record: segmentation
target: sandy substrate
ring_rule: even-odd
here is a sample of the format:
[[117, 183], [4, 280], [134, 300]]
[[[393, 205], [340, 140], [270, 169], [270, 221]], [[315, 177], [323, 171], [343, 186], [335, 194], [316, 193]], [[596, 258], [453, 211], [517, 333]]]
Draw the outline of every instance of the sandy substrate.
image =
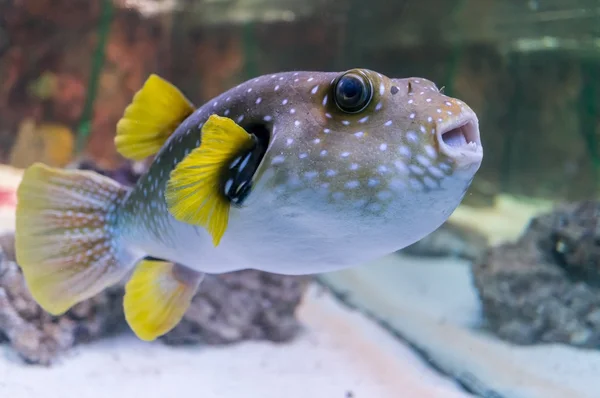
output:
[[7, 348], [0, 360], [0, 397], [21, 398], [41, 397], [60, 398], [134, 397], [159, 398], [191, 394], [204, 398], [351, 398], [462, 398], [470, 396], [461, 392], [454, 383], [436, 374], [408, 348], [359, 313], [346, 309], [318, 287], [314, 285], [298, 313], [307, 328], [294, 343], [282, 345], [267, 343], [247, 343], [226, 347], [170, 347], [159, 343], [143, 343], [130, 334], [78, 347], [51, 368], [32, 367], [15, 362]]
[[425, 353], [437, 366], [464, 383], [483, 397], [506, 398], [600, 398], [600, 351], [580, 349], [558, 344], [543, 344], [531, 346], [518, 346], [500, 340], [481, 329], [482, 315], [480, 304], [472, 280], [469, 262], [456, 259], [430, 259], [393, 255], [369, 265], [326, 275], [323, 279], [338, 291], [347, 292], [345, 300], [364, 311], [372, 313]]

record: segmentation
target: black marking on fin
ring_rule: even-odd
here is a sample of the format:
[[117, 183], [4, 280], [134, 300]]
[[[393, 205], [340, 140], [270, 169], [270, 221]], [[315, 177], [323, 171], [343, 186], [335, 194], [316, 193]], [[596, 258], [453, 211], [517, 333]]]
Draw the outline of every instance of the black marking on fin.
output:
[[233, 160], [223, 178], [223, 182], [222, 191], [231, 203], [237, 207], [241, 207], [251, 191], [253, 183], [253, 178], [267, 150], [270, 139], [270, 131], [266, 125], [262, 124], [251, 124], [243, 128], [252, 135], [253, 145], [250, 150], [241, 154]]
[[391, 94], [394, 95], [398, 93], [399, 92], [399, 88], [396, 86], [392, 86], [390, 90]]

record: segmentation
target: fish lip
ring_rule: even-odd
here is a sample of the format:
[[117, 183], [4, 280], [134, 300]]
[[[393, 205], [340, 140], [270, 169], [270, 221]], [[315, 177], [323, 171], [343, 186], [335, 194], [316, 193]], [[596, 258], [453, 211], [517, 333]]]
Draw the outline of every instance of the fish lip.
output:
[[[483, 149], [480, 136], [478, 119], [475, 113], [471, 111], [464, 111], [457, 117], [441, 123], [436, 130], [436, 136], [440, 151], [445, 155], [453, 159], [459, 167], [467, 167], [472, 165], [481, 163], [483, 156]], [[464, 139], [464, 144], [452, 145], [446, 143], [444, 136], [452, 135], [461, 134]]]

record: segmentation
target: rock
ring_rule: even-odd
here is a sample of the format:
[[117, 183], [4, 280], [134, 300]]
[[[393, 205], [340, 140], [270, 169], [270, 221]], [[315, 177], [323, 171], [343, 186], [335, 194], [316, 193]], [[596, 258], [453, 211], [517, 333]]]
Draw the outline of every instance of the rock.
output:
[[477, 260], [484, 254], [487, 247], [487, 238], [481, 233], [472, 229], [456, 225], [450, 222], [447, 222], [435, 231], [419, 241], [401, 250], [402, 253], [416, 256], [439, 257], [447, 256], [463, 258], [470, 260]]
[[502, 338], [517, 344], [562, 343], [580, 347], [595, 348], [600, 347], [600, 288], [598, 282], [600, 278], [600, 231], [598, 224], [600, 204], [595, 202], [582, 202], [561, 206], [551, 212], [533, 219], [523, 235], [517, 242], [504, 244], [490, 249], [482, 260], [473, 264], [474, 281], [483, 305], [484, 313], [489, 329]]
[[[295, 312], [310, 281], [311, 276], [286, 276], [251, 270], [246, 270], [218, 275], [206, 275], [181, 323], [171, 331], [159, 339], [168, 344], [187, 344], [191, 343], [226, 344], [248, 340], [267, 340], [275, 342], [285, 342], [293, 339], [300, 328]], [[126, 328], [122, 305], [125, 281], [75, 306], [62, 316], [54, 317], [42, 310], [31, 297], [15, 259], [14, 238], [12, 234], [0, 235], [0, 340], [7, 340], [24, 361], [31, 364], [50, 365], [56, 357], [75, 345], [97, 339]], [[81, 160], [71, 167], [92, 170], [116, 179], [125, 184], [134, 184], [141, 170], [133, 171], [134, 165], [127, 163], [115, 170], [101, 170], [88, 160]]]

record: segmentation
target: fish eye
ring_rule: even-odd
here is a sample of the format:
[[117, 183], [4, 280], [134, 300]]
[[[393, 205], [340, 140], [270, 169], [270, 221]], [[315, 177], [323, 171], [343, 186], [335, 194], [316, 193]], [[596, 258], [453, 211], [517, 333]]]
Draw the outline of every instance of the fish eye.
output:
[[365, 75], [359, 72], [348, 72], [337, 79], [334, 85], [334, 96], [335, 102], [339, 109], [347, 113], [358, 113], [368, 106], [373, 96], [373, 91], [371, 82]]

